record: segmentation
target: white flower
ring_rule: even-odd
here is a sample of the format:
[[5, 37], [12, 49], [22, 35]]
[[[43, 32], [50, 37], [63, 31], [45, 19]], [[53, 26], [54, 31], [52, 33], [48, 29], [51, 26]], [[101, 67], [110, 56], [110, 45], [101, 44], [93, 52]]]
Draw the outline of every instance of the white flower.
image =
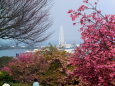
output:
[[11, 86], [7, 83], [5, 83], [1, 86]]

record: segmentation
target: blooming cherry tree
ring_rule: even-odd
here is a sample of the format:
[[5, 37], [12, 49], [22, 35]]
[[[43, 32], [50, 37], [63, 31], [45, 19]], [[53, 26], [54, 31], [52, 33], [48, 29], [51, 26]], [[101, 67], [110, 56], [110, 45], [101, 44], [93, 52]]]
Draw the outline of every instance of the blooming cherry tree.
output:
[[[79, 23], [81, 27], [80, 28], [82, 38], [84, 42], [78, 47], [77, 47], [75, 51], [76, 51], [73, 55], [69, 60], [69, 64], [76, 66], [76, 67], [72, 73], [71, 74], [77, 77], [78, 76], [80, 77], [81, 81], [86, 82], [88, 86], [113, 86], [115, 81], [115, 64], [113, 61], [115, 57], [115, 15], [102, 15], [101, 11], [97, 9], [97, 6], [98, 0], [97, 1], [95, 0], [94, 4], [91, 3], [90, 0], [83, 0], [83, 5], [82, 5], [76, 10], [69, 10], [68, 13], [69, 13], [74, 25], [78, 23]], [[80, 22], [77, 22], [78, 21]]]

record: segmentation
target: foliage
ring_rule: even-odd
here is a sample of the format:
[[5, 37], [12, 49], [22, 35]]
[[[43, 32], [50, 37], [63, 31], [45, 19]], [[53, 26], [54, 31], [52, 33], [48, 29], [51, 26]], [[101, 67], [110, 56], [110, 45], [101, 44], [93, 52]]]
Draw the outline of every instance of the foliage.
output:
[[43, 48], [40, 52], [46, 59], [48, 62], [52, 62], [52, 60], [59, 59], [63, 65], [66, 64], [67, 60], [67, 56], [71, 55], [65, 51], [61, 51], [59, 50], [54, 46], [50, 44], [49, 47], [47, 47]]
[[0, 57], [0, 68], [4, 67], [6, 64], [9, 64], [7, 63], [13, 59], [13, 57], [3, 56], [4, 57]]
[[67, 65], [67, 60], [70, 55], [70, 54], [64, 51], [61, 51], [59, 50], [55, 47], [51, 45], [50, 46], [34, 52], [23, 53], [19, 54], [20, 55], [15, 58], [13, 58], [13, 60], [7, 65], [2, 68], [2, 71], [7, 71], [13, 78], [15, 80], [20, 83], [30, 83], [30, 84], [32, 83], [34, 78], [37, 78], [40, 83], [40, 85], [45, 86], [56, 86], [60, 85], [63, 86], [63, 85], [65, 86], [72, 85], [74, 86], [74, 84], [77, 79], [76, 79], [72, 77], [68, 76], [67, 72], [68, 68], [70, 70], [72, 69], [68, 66]]
[[5, 82], [12, 82], [13, 80], [12, 76], [10, 76], [7, 72], [3, 71], [0, 71], [0, 81], [1, 83], [0, 84], [3, 84]]
[[48, 47], [46, 47], [41, 50], [40, 53], [45, 57], [49, 64], [49, 68], [48, 69], [44, 74], [45, 75], [40, 76], [43, 78], [40, 80], [44, 81], [42, 83], [43, 86], [47, 85], [45, 86], [49, 85], [47, 86], [59, 86], [57, 85], [62, 86], [67, 86], [71, 85], [75, 86], [74, 83], [77, 79], [73, 78], [73, 80], [71, 76], [70, 78], [67, 73], [68, 70], [72, 70], [71, 69], [67, 64], [68, 57], [70, 56], [70, 53], [66, 53], [68, 52], [58, 50], [55, 46], [51, 45]]
[[[114, 80], [115, 74], [115, 63], [111, 60], [114, 59], [115, 53], [114, 43], [115, 41], [115, 15], [102, 15], [101, 11], [99, 10], [97, 10], [97, 3], [99, 2], [94, 2], [94, 4], [92, 4], [91, 5], [90, 0], [83, 0], [84, 4], [79, 7], [77, 11], [71, 10], [70, 10], [67, 12], [71, 14], [72, 21], [74, 21], [78, 18], [81, 28], [80, 27], [82, 38], [85, 41], [78, 47], [77, 47], [76, 51], [72, 57], [70, 59], [70, 64], [76, 66], [76, 67], [72, 73], [70, 74], [77, 77], [79, 76], [81, 80], [81, 82], [87, 82], [85, 83], [89, 86], [113, 86], [113, 82], [115, 82], [115, 78]], [[77, 24], [76, 22], [74, 23], [74, 25]], [[91, 10], [92, 11], [87, 11], [87, 10]]]
[[22, 53], [20, 54], [19, 55], [19, 56], [13, 59], [8, 65], [8, 67], [10, 70], [8, 71], [11, 76], [12, 74], [13, 79], [19, 82], [23, 83], [27, 82], [25, 83], [29, 83], [33, 82], [34, 78], [38, 78], [39, 76], [39, 74], [41, 74], [46, 70], [48, 65], [44, 58], [42, 57], [44, 56], [38, 55], [35, 56], [33, 53]]
[[64, 84], [66, 82], [65, 79], [67, 77], [66, 72], [67, 56], [68, 57], [67, 55], [70, 55], [64, 51], [61, 51], [59, 50], [54, 46], [50, 44], [50, 46], [48, 47], [44, 47], [46, 48], [41, 49], [39, 53], [42, 54], [47, 61], [49, 65], [48, 69], [49, 70], [45, 71], [44, 75], [41, 76], [40, 79], [43, 86], [47, 85], [50, 86], [55, 86]]

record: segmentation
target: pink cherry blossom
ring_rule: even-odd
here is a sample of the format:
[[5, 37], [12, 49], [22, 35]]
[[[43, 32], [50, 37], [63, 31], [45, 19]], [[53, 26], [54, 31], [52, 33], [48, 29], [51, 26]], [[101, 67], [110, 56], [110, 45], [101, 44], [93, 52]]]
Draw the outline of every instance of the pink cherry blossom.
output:
[[[113, 83], [114, 80], [115, 82], [115, 62], [112, 60], [115, 60], [115, 15], [103, 15], [100, 10], [99, 10], [96, 8], [97, 2], [95, 2], [94, 6], [89, 3], [89, 0], [83, 0], [84, 4], [81, 5], [76, 12], [74, 10], [74, 13], [79, 13], [81, 14], [76, 17], [70, 16], [74, 22], [78, 20], [81, 26], [80, 28], [81, 34], [81, 38], [82, 38], [84, 42], [78, 47], [76, 48], [75, 52], [69, 59], [69, 64], [75, 66], [77, 66], [76, 67], [73, 72], [74, 73], [70, 73], [74, 76], [79, 76], [81, 80], [87, 83], [88, 85], [89, 86], [114, 86]], [[85, 11], [89, 8], [92, 10], [90, 14]], [[88, 7], [86, 5], [86, 4], [90, 6]], [[72, 12], [71, 14], [73, 14]]]

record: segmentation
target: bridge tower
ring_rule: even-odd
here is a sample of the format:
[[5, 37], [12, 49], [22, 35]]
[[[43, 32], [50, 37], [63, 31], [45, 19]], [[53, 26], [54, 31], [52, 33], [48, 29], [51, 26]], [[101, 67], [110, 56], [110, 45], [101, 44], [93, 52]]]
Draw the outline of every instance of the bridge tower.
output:
[[59, 40], [59, 48], [63, 48], [65, 46], [64, 35], [63, 26], [60, 27]]

